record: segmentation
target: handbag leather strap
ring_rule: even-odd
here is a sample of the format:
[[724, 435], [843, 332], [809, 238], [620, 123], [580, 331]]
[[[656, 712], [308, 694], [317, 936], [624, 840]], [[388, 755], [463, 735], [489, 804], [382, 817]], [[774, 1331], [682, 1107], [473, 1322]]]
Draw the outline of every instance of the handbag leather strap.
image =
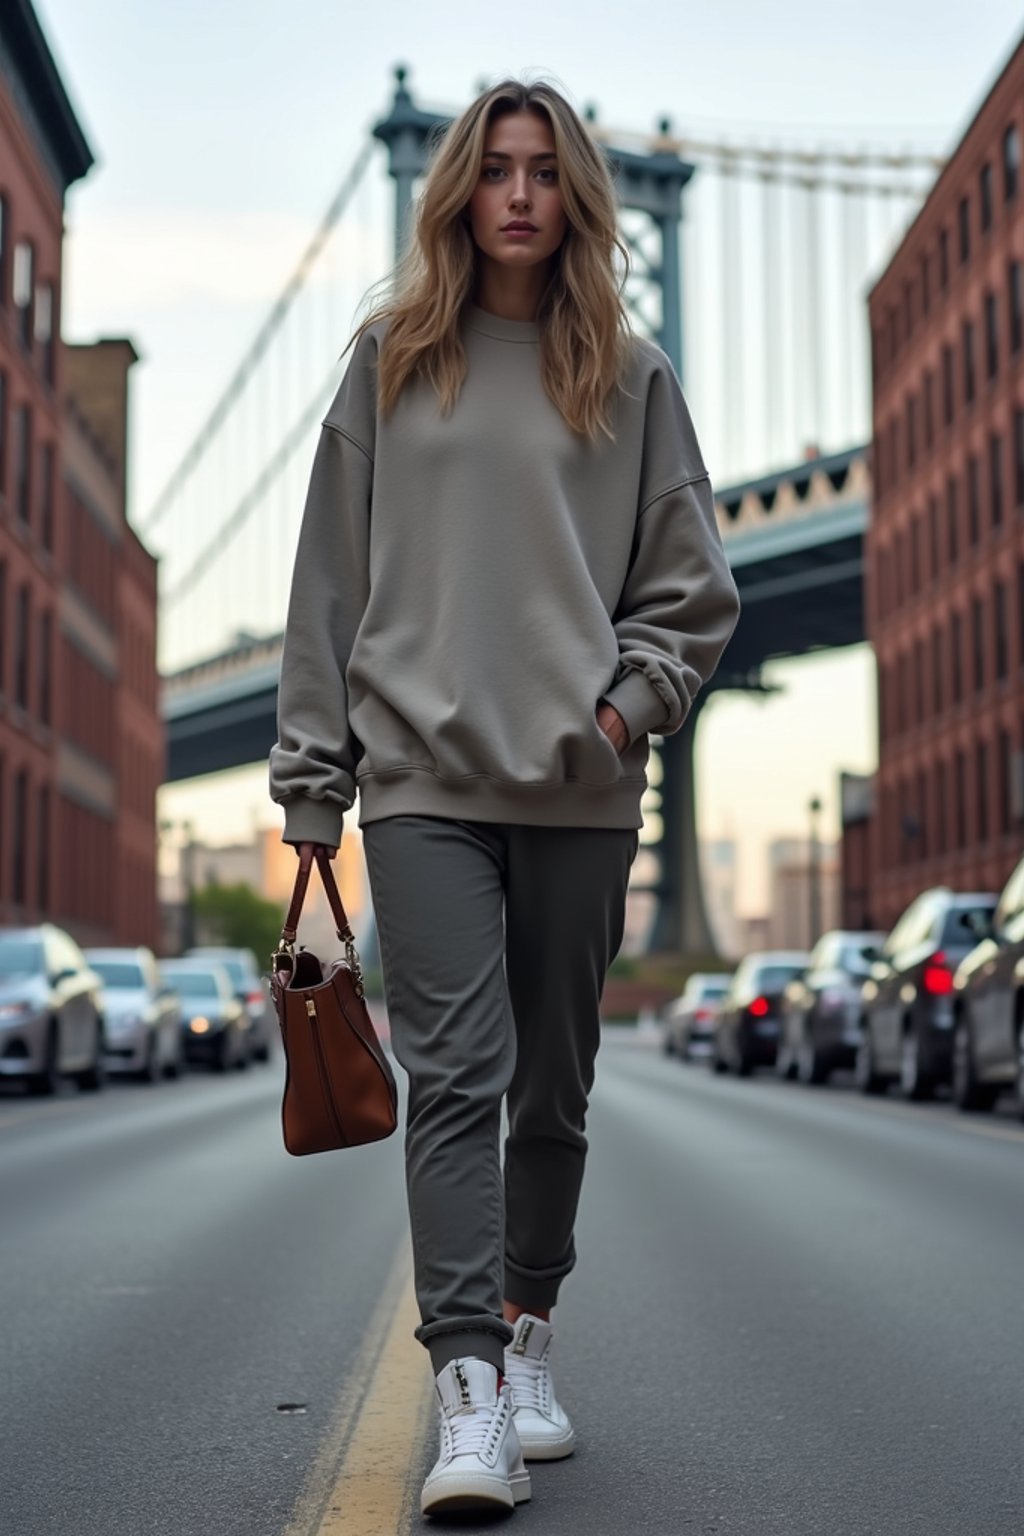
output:
[[307, 845], [300, 850], [298, 868], [290, 904], [282, 931], [282, 941], [294, 945], [302, 909], [307, 891], [312, 865], [315, 859], [334, 919], [338, 936], [343, 942], [350, 941], [352, 934], [326, 849], [317, 845], [315, 856]]

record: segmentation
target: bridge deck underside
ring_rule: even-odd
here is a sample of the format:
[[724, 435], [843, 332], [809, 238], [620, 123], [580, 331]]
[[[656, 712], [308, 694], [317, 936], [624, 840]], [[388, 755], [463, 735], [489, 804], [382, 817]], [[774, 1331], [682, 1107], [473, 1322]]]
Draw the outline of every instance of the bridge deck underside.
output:
[[754, 672], [765, 660], [803, 654], [811, 650], [847, 646], [864, 640], [863, 568], [862, 537], [858, 534], [803, 550], [733, 567], [742, 602], [741, 618], [722, 662], [720, 682], [727, 687], [729, 676]]

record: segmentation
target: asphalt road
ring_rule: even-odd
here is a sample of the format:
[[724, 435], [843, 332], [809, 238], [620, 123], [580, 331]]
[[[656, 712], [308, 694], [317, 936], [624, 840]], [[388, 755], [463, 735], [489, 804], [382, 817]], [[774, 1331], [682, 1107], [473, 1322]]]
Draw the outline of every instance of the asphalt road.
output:
[[[556, 1313], [559, 1394], [575, 1420], [580, 1448], [568, 1462], [533, 1467], [534, 1498], [501, 1527], [543, 1536], [726, 1536], [1020, 1536], [1024, 1522], [1024, 1129], [1007, 1114], [963, 1118], [947, 1106], [863, 1100], [842, 1086], [811, 1090], [763, 1076], [740, 1082], [662, 1058], [650, 1042], [616, 1032], [605, 1041], [590, 1120], [591, 1157], [578, 1234], [579, 1263]], [[424, 1353], [408, 1339], [410, 1301], [400, 1139], [350, 1153], [291, 1160], [280, 1145], [280, 1062], [227, 1080], [199, 1075], [155, 1088], [115, 1084], [94, 1098], [71, 1091], [48, 1103], [0, 1095], [0, 1533], [12, 1536], [386, 1536], [457, 1527], [414, 1514], [421, 1480], [436, 1451]]]

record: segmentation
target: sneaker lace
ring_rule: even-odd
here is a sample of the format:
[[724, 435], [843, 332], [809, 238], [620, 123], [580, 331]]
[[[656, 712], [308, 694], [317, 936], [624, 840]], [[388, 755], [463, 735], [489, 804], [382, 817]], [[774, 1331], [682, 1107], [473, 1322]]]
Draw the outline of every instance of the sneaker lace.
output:
[[496, 1407], [479, 1407], [472, 1409], [461, 1409], [450, 1416], [449, 1422], [452, 1438], [453, 1453], [457, 1455], [482, 1453], [486, 1447], [501, 1408], [500, 1404]]
[[542, 1407], [541, 1387], [544, 1369], [543, 1362], [515, 1356], [506, 1356], [505, 1373], [512, 1390], [513, 1400], [516, 1406], [541, 1411]]

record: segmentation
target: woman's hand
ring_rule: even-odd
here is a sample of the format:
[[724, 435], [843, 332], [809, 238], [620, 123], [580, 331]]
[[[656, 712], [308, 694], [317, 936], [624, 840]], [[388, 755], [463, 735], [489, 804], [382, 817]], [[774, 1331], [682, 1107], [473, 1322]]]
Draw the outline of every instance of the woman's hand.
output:
[[624, 721], [615, 708], [609, 704], [603, 703], [597, 708], [596, 717], [599, 725], [604, 731], [619, 754], [625, 749], [629, 742], [628, 729]]
[[297, 856], [301, 857], [304, 850], [309, 850], [311, 858], [315, 859], [319, 849], [323, 849], [331, 860], [335, 859], [338, 850], [336, 847], [308, 842], [294, 844]]

